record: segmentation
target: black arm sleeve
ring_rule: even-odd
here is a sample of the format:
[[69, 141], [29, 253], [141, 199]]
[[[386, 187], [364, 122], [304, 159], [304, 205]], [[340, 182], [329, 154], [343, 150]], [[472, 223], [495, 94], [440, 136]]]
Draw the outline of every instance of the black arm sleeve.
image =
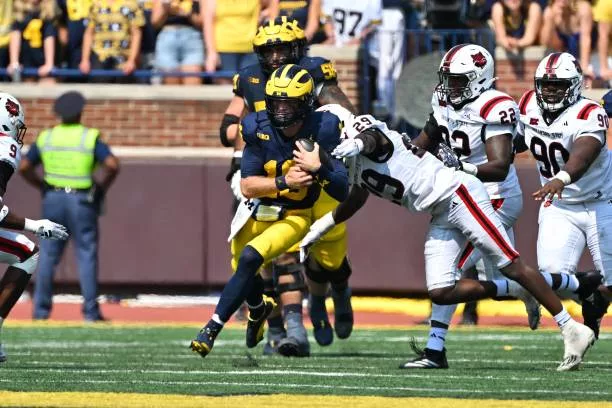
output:
[[375, 161], [379, 158], [388, 154], [390, 148], [392, 150], [392, 145], [388, 141], [381, 131], [376, 128], [369, 128], [355, 137], [363, 141], [364, 146], [361, 154]]
[[5, 194], [7, 187], [9, 181], [14, 172], [13, 167], [8, 163], [0, 160], [0, 196], [3, 196]]
[[425, 132], [432, 142], [439, 142], [443, 141], [442, 133], [438, 124], [433, 114], [431, 112], [427, 121], [424, 126], [423, 131]]

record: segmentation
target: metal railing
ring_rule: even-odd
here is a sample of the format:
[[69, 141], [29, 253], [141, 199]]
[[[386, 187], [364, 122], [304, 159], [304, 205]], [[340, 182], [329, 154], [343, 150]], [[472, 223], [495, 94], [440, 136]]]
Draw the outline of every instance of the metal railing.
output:
[[[495, 45], [495, 34], [488, 28], [483, 28], [479, 29], [450, 29], [446, 30], [438, 29], [411, 29], [405, 30], [404, 42], [405, 50], [404, 64], [411, 59], [427, 54], [435, 52], [445, 52], [455, 45], [463, 43], [472, 43], [480, 45], [484, 47], [494, 55]], [[371, 107], [372, 97], [370, 87], [371, 81], [376, 79], [370, 77], [369, 67], [372, 63], [372, 58], [370, 54], [370, 50], [373, 44], [372, 39], [375, 38], [371, 35], [367, 40], [362, 43], [361, 55], [360, 80], [359, 88], [362, 90], [361, 99], [361, 112], [371, 112]], [[437, 70], [437, 66], [431, 68]]]
[[[204, 79], [208, 78], [212, 79], [219, 78], [232, 78], [235, 72], [231, 71], [201, 72], [198, 73], [184, 72], [175, 72], [151, 70], [137, 70], [129, 75], [124, 74], [121, 70], [109, 70], [95, 69], [86, 74], [77, 69], [55, 68], [50, 72], [49, 77], [62, 78], [99, 78], [103, 77], [112, 78], [119, 78], [126, 77], [138, 79], [145, 79], [169, 77], [198, 77]], [[34, 78], [38, 77], [38, 68], [26, 68], [20, 69], [17, 76], [24, 77], [30, 77]], [[2, 68], [0, 71], [0, 76], [16, 78], [16, 75], [10, 75], [7, 69]]]

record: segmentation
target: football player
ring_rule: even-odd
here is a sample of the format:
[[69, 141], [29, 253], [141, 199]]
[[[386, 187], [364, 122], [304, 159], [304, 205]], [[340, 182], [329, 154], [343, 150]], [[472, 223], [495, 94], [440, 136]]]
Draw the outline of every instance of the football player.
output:
[[[245, 299], [249, 308], [246, 341], [247, 347], [254, 347], [263, 339], [264, 323], [276, 303], [264, 294], [263, 279], [257, 274], [260, 268], [298, 243], [307, 232], [312, 218], [312, 208], [322, 189], [339, 202], [344, 200], [348, 193], [348, 182], [346, 169], [342, 162], [325, 155], [339, 144], [340, 124], [338, 117], [326, 112], [314, 112], [314, 83], [309, 73], [297, 65], [289, 64], [281, 66], [271, 74], [265, 89], [266, 110], [249, 114], [241, 121], [241, 135], [246, 144], [241, 165], [241, 191], [246, 200], [239, 208], [232, 225], [235, 235], [232, 243], [236, 272], [225, 286], [212, 318], [191, 343], [191, 348], [203, 357], [209, 353], [218, 334], [225, 323]], [[304, 138], [314, 141], [313, 151], [308, 151], [295, 140]], [[298, 355], [309, 355], [309, 349], [300, 349]], [[248, 207], [245, 218], [240, 212]]]
[[[0, 93], [0, 262], [4, 263], [9, 265], [0, 281], [0, 330], [5, 319], [25, 289], [36, 267], [39, 255], [37, 246], [23, 234], [11, 230], [31, 232], [43, 239], [67, 239], [69, 234], [65, 227], [61, 225], [48, 220], [34, 220], [21, 217], [9, 209], [2, 199], [6, 191], [9, 180], [18, 167], [21, 156], [21, 148], [26, 130], [25, 120], [23, 108], [17, 99], [7, 93]], [[0, 362], [6, 361], [7, 357], [0, 341]]]
[[[510, 243], [514, 245], [513, 227], [522, 209], [522, 193], [513, 163], [513, 140], [516, 135], [518, 107], [513, 99], [505, 93], [493, 89], [495, 67], [493, 57], [484, 47], [472, 44], [460, 44], [450, 49], [442, 58], [439, 68], [439, 84], [432, 96], [432, 122], [437, 124], [445, 142], [458, 157], [463, 171], [476, 177], [483, 182], [491, 200], [491, 204], [508, 235]], [[433, 303], [430, 321], [431, 326], [426, 348], [418, 351], [419, 357], [404, 364], [399, 368], [447, 368], [445, 342], [450, 322], [457, 305], [440, 305]], [[502, 277], [496, 267], [490, 263], [485, 269], [479, 252], [467, 241], [459, 256], [456, 266], [462, 273], [468, 271], [478, 263], [488, 280]], [[539, 322], [539, 314], [533, 314], [530, 326], [534, 330]], [[440, 245], [436, 241], [430, 240], [429, 245]], [[449, 282], [438, 282], [443, 287]], [[425, 251], [430, 252], [434, 249], [426, 247]], [[446, 261], [438, 267], [446, 267]]]
[[608, 114], [597, 102], [581, 96], [584, 77], [579, 63], [570, 53], [553, 53], [544, 58], [538, 65], [535, 75], [535, 89], [525, 93], [520, 100], [520, 134], [524, 139], [521, 150], [529, 149], [536, 160], [542, 187], [532, 194], [534, 199], [544, 201], [540, 207], [537, 252], [539, 268], [550, 285], [578, 293], [582, 302], [583, 321], [598, 335], [600, 322], [609, 305], [608, 298], [598, 290], [592, 293], [580, 293], [580, 275], [575, 273], [578, 261], [587, 246], [594, 263], [603, 276], [604, 291], [608, 292], [612, 285], [612, 154], [607, 147], [606, 134], [609, 124]]
[[[227, 179], [237, 200], [241, 200], [240, 183], [240, 163], [243, 145], [243, 141], [236, 137], [238, 119], [247, 112], [257, 112], [265, 109], [265, 83], [271, 72], [282, 64], [293, 63], [298, 64], [309, 72], [315, 83], [316, 106], [335, 102], [354, 112], [351, 103], [338, 86], [335, 68], [330, 61], [322, 58], [306, 56], [306, 38], [295, 20], [289, 21], [283, 16], [259, 27], [254, 41], [254, 50], [259, 58], [259, 63], [241, 70], [234, 78], [234, 96], [226, 110], [220, 130], [221, 142], [226, 146], [234, 146], [235, 152]], [[313, 256], [304, 261], [310, 294], [310, 314], [317, 342], [322, 345], [330, 344], [334, 338], [325, 307], [325, 299], [330, 281], [335, 313], [335, 327], [338, 337], [347, 338], [352, 331], [353, 319], [348, 281], [351, 271], [346, 255], [347, 250], [346, 225], [340, 224], [326, 235], [312, 252]], [[267, 296], [277, 298], [279, 292], [290, 333], [286, 335], [283, 319], [275, 312], [269, 320], [268, 340], [264, 348], [264, 354], [271, 354], [282, 341], [281, 353], [295, 354], [296, 350], [308, 348], [308, 340], [303, 327], [301, 306], [304, 283], [301, 266], [297, 263], [297, 246], [275, 261], [272, 275], [263, 270]], [[332, 210], [338, 203], [323, 191], [313, 210], [313, 217], [317, 219]]]
[[[576, 369], [596, 337], [591, 329], [573, 320], [542, 276], [535, 270], [524, 263], [511, 243], [504, 227], [494, 209], [486, 187], [473, 175], [447, 167], [428, 151], [436, 149], [443, 137], [442, 131], [428, 122], [418, 140], [420, 146], [414, 145], [405, 137], [368, 115], [351, 118], [351, 113], [337, 107], [332, 107], [344, 121], [344, 140], [331, 154], [337, 157], [354, 157], [349, 164], [349, 180], [352, 186], [349, 198], [340, 204], [329, 217], [324, 217], [312, 224], [301, 245], [307, 247], [336, 223], [345, 221], [364, 204], [370, 192], [414, 212], [429, 212], [432, 216], [425, 246], [426, 279], [430, 297], [435, 304], [446, 305], [487, 298], [511, 296], [524, 300], [530, 315], [539, 315], [539, 302], [553, 315], [561, 330], [565, 345], [564, 359], [557, 369], [561, 371]], [[497, 279], [486, 281], [460, 278], [457, 263], [468, 241], [480, 252], [487, 267], [499, 269], [507, 279]]]

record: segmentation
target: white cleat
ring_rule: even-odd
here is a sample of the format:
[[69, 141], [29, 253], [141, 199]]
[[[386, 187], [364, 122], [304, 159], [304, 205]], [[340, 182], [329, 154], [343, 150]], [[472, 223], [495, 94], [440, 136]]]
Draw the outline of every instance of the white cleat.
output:
[[593, 331], [589, 328], [571, 319], [561, 330], [565, 347], [563, 362], [557, 367], [557, 371], [563, 371], [578, 370], [580, 364], [586, 352], [595, 342], [595, 336]]
[[528, 320], [529, 326], [531, 330], [536, 330], [539, 326], [541, 318], [541, 307], [538, 301], [525, 289], [521, 285], [514, 281], [510, 281], [510, 295], [514, 296], [524, 302], [527, 314], [528, 314]]
[[2, 344], [0, 342], [0, 363], [5, 362], [7, 360], [7, 356], [6, 352], [5, 352]]

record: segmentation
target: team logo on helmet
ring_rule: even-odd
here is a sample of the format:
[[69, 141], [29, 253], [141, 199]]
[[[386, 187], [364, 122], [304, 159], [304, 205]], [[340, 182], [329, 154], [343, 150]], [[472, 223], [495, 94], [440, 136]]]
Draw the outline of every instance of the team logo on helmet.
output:
[[471, 55], [472, 58], [475, 66], [479, 68], [483, 68], [486, 65], [487, 61], [485, 55], [481, 52], [476, 53], [478, 54]]
[[11, 116], [18, 116], [19, 114], [19, 105], [13, 101], [9, 99], [7, 99], [5, 107]]

